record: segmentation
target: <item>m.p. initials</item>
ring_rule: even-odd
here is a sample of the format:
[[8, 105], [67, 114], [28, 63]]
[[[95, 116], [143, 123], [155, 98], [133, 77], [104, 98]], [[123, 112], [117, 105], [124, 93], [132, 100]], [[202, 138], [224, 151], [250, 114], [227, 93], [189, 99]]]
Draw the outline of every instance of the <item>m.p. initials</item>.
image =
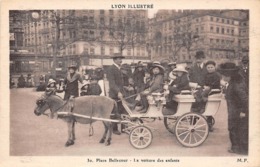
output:
[[247, 159], [248, 158], [239, 158], [238, 157], [237, 162], [243, 162], [241, 163], [248, 162]]

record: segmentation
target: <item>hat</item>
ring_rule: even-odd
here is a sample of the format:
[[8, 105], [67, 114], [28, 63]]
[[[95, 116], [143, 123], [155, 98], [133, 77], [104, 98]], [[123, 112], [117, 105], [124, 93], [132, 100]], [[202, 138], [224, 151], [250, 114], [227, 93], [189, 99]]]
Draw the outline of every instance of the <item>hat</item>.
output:
[[224, 75], [225, 76], [232, 76], [238, 73], [239, 69], [236, 65], [235, 63], [227, 62], [228, 63], [223, 63], [219, 65], [219, 70], [220, 74]]
[[126, 57], [122, 56], [122, 54], [120, 53], [116, 53], [110, 58], [114, 59], [118, 58], [122, 58], [122, 59]]
[[82, 84], [81, 88], [91, 83], [87, 80], [83, 80], [83, 84]]
[[139, 67], [144, 67], [143, 63], [138, 63], [136, 67], [138, 68]]
[[197, 59], [201, 58], [205, 58], [204, 52], [202, 51], [197, 51], [195, 57]]
[[157, 64], [159, 65], [162, 64], [158, 61], [153, 61], [153, 64]]
[[216, 65], [215, 61], [210, 60], [206, 62], [205, 65], [206, 66], [210, 64], [214, 65], [215, 67]]
[[242, 61], [244, 63], [248, 63], [249, 61], [249, 57], [247, 56], [243, 56]]
[[167, 65], [170, 66], [178, 64], [175, 62], [171, 62]]
[[53, 83], [57, 84], [55, 83], [57, 82], [53, 79], [49, 79], [47, 86], [48, 86]]
[[69, 66], [68, 64], [68, 68], [72, 68], [77, 69], [77, 64], [73, 63], [72, 62]]
[[131, 69], [131, 66], [127, 64], [122, 64], [120, 67], [120, 69], [127, 70]]
[[174, 72], [183, 72], [188, 73], [188, 71], [184, 68], [186, 67], [180, 65], [176, 67], [173, 71]]
[[150, 69], [150, 71], [154, 69], [156, 67], [158, 67], [162, 73], [165, 69], [164, 68], [164, 67], [159, 64], [153, 64]]

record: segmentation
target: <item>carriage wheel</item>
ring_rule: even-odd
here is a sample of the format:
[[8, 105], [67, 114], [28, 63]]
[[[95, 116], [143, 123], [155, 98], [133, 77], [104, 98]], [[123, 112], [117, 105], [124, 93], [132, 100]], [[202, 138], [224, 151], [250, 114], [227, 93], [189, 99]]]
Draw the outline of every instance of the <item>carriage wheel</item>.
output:
[[195, 147], [201, 145], [206, 139], [209, 133], [209, 128], [207, 122], [207, 120], [202, 116], [196, 113], [187, 113], [180, 117], [179, 118], [176, 123], [175, 130], [175, 134], [177, 138], [179, 143], [180, 143], [184, 146], [189, 147]]
[[164, 117], [164, 124], [166, 128], [170, 133], [174, 134], [175, 126], [177, 121], [177, 117]]
[[137, 149], [143, 149], [149, 146], [152, 142], [152, 137], [153, 139], [152, 133], [150, 129], [144, 126], [138, 126], [136, 127], [130, 132], [129, 139], [131, 145]]

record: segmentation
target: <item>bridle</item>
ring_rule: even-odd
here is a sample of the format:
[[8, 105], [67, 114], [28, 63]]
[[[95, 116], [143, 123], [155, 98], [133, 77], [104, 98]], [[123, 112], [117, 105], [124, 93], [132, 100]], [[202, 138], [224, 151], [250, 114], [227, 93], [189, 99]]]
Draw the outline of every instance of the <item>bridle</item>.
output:
[[[37, 103], [37, 106], [41, 108], [42, 107], [46, 104], [50, 110], [52, 114], [53, 113], [57, 111], [63, 107], [69, 102], [67, 101], [62, 105], [56, 109], [54, 110], [56, 111], [53, 111], [50, 105], [47, 100], [47, 98], [51, 95], [48, 96], [41, 99], [37, 100], [36, 105]], [[48, 114], [43, 113], [45, 112], [39, 112], [43, 115], [44, 115], [48, 116]]]

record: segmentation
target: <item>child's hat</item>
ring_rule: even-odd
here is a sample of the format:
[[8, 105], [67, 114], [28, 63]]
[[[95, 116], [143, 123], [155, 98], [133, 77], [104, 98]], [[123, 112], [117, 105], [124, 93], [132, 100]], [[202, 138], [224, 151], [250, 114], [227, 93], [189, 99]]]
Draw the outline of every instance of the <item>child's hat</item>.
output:
[[51, 78], [52, 79], [49, 79], [47, 86], [48, 86], [53, 83], [57, 84], [56, 83], [56, 81], [55, 80]]
[[173, 71], [174, 72], [179, 72], [177, 71], [182, 72], [188, 73], [188, 71], [184, 68], [186, 67], [180, 65], [176, 67]]
[[83, 80], [82, 88], [83, 87], [87, 85], [91, 83], [87, 80]]

